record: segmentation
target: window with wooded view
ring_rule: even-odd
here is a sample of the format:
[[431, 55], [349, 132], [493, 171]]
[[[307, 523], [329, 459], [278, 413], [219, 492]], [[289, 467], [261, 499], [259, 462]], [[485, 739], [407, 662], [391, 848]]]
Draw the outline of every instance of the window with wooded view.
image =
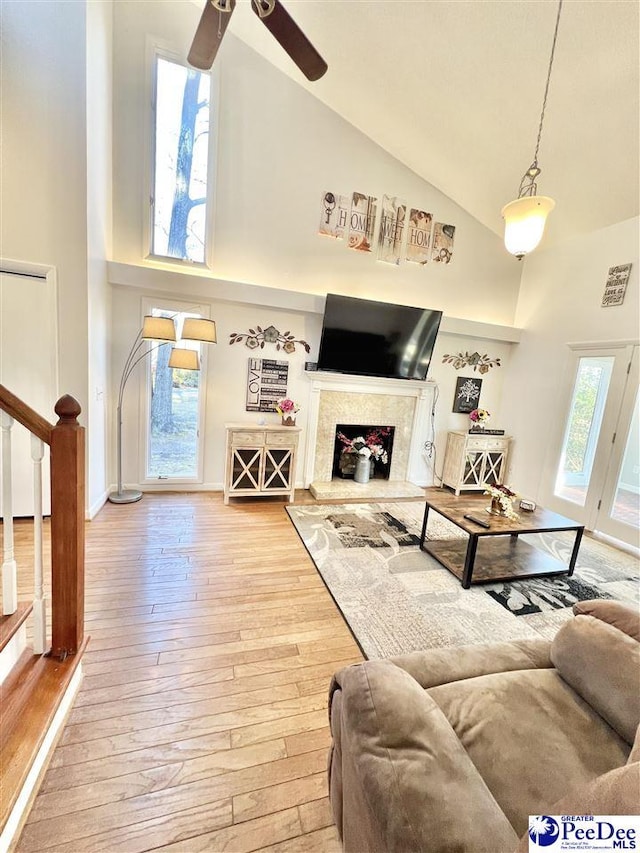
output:
[[204, 264], [206, 258], [206, 237], [210, 112], [210, 78], [208, 74], [193, 70], [173, 61], [157, 56], [155, 66], [154, 145], [151, 239], [151, 254]]

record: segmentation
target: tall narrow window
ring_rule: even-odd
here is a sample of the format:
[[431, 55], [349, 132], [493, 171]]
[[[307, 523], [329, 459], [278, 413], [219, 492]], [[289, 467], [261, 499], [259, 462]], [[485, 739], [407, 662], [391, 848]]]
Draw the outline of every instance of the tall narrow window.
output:
[[207, 209], [210, 109], [210, 79], [208, 74], [202, 73], [161, 57], [156, 57], [156, 66], [154, 149], [154, 168], [152, 202], [151, 253], [156, 256], [168, 257], [198, 263], [205, 263]]

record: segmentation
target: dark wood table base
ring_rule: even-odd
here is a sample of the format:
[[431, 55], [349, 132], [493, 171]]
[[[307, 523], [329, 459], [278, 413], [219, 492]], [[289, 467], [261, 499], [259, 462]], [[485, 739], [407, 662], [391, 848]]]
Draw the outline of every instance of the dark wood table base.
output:
[[[478, 498], [456, 497], [434, 489], [427, 492], [420, 547], [461, 580], [463, 588], [468, 589], [471, 585], [565, 574], [571, 576], [574, 571], [584, 527], [559, 515], [541, 509], [534, 514], [525, 514], [516, 522], [483, 513], [486, 502]], [[575, 531], [575, 539], [569, 564], [566, 565], [551, 555], [521, 540], [519, 535], [556, 531]], [[426, 540], [428, 516], [430, 508], [468, 533], [468, 539]], [[485, 517], [492, 527], [484, 529], [465, 519], [464, 514], [470, 512], [479, 517]], [[439, 492], [445, 499], [431, 498], [429, 492]]]

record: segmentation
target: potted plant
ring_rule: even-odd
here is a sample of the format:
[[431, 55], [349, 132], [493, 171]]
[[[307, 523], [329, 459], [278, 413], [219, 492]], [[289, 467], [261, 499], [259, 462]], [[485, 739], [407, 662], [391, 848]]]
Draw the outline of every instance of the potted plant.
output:
[[295, 426], [296, 420], [296, 414], [299, 410], [299, 406], [294, 401], [289, 398], [284, 398], [277, 401], [275, 406], [276, 410], [281, 416], [283, 426]]

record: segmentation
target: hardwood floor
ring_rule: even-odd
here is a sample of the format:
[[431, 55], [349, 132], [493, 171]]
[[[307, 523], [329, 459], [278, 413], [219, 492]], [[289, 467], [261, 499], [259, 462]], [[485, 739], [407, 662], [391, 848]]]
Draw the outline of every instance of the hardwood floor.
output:
[[[140, 503], [121, 506], [108, 504], [87, 527], [86, 632], [91, 638], [84, 660], [85, 679], [16, 849], [21, 853], [62, 853], [170, 851], [324, 853], [341, 850], [327, 801], [326, 770], [329, 737], [326, 708], [329, 679], [335, 669], [361, 659], [359, 650], [286, 515], [282, 500], [235, 500], [226, 508], [219, 493], [164, 494], [146, 494]], [[18, 552], [30, 549], [25, 536], [17, 535]]]

